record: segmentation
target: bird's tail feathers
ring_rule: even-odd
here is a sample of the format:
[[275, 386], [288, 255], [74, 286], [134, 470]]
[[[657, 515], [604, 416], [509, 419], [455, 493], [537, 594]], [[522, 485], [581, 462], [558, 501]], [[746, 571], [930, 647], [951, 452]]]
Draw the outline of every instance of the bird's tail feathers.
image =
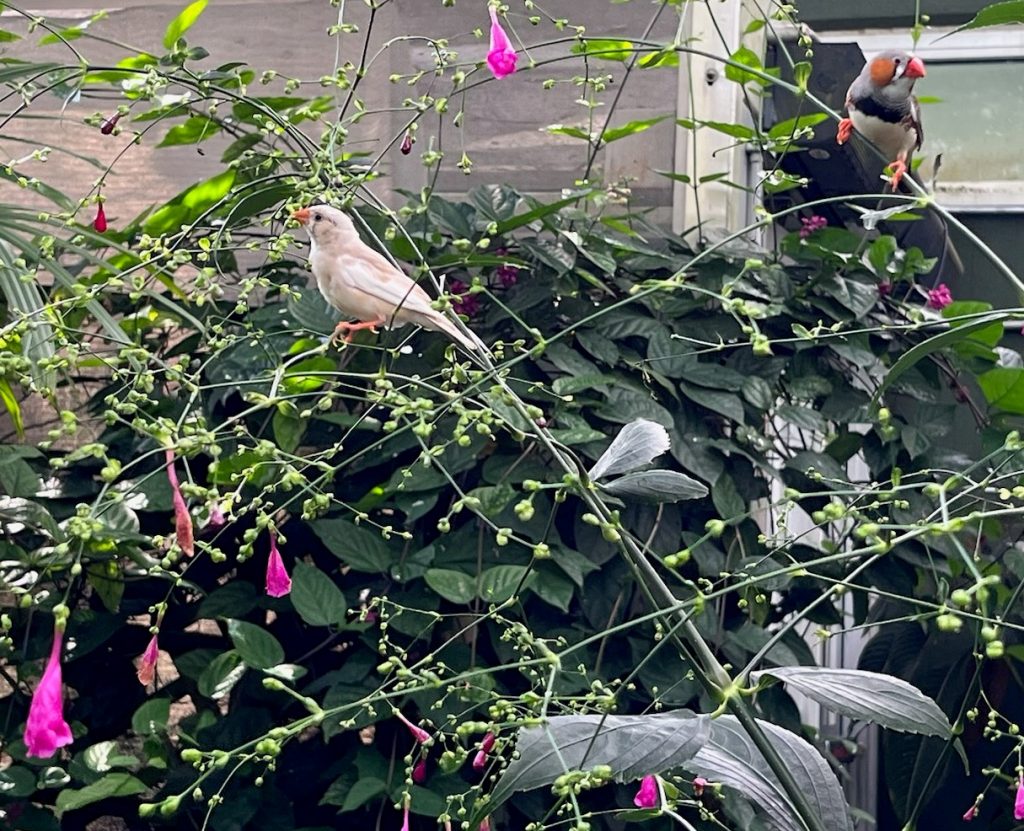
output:
[[428, 329], [442, 332], [470, 353], [486, 354], [487, 348], [483, 341], [471, 331], [465, 332], [443, 315], [438, 312], [433, 315], [418, 315], [417, 323]]

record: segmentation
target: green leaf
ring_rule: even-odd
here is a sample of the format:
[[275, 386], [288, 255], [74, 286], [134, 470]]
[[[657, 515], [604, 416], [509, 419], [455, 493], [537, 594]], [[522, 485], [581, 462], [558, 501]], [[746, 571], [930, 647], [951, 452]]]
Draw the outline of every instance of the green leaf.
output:
[[383, 538], [377, 533], [340, 519], [324, 519], [310, 523], [311, 528], [333, 554], [356, 571], [371, 573], [387, 573], [394, 558]]
[[827, 427], [826, 422], [819, 412], [808, 407], [803, 407], [795, 405], [782, 405], [776, 409], [776, 414], [785, 421], [801, 429], [810, 431], [825, 432]]
[[532, 574], [527, 575], [528, 567], [512, 565], [500, 565], [487, 569], [482, 573], [480, 583], [480, 599], [490, 603], [501, 603], [511, 598], [516, 591], [526, 588], [531, 582]]
[[702, 483], [680, 472], [664, 470], [653, 470], [631, 473], [611, 482], [602, 484], [601, 488], [611, 494], [621, 497], [630, 497], [658, 504], [700, 498], [708, 496], [708, 488]]
[[165, 732], [169, 718], [171, 702], [169, 698], [150, 698], [137, 708], [132, 717], [132, 730], [138, 735], [150, 735]]
[[197, 20], [203, 12], [208, 4], [208, 0], [196, 0], [182, 10], [180, 14], [171, 21], [164, 33], [163, 44], [166, 49], [172, 49], [178, 40]]
[[1001, 312], [994, 312], [976, 320], [940, 333], [916, 345], [901, 355], [891, 368], [872, 398], [872, 402], [876, 404], [885, 391], [902, 375], [922, 359], [937, 351], [950, 346], [966, 338], [974, 332], [988, 326], [993, 322], [1009, 319], [1011, 315]]
[[859, 721], [874, 723], [893, 730], [948, 738], [952, 736], [952, 729], [946, 716], [933, 700], [924, 695], [920, 690], [902, 679], [886, 674], [861, 670], [818, 667], [790, 666], [751, 673], [754, 680], [768, 676], [784, 682], [829, 710]]
[[443, 598], [451, 602], [462, 605], [470, 603], [476, 595], [476, 578], [463, 572], [447, 569], [428, 569], [423, 577], [430, 588]]
[[0, 379], [0, 398], [8, 414], [15, 429], [16, 434], [20, 437], [24, 437], [24, 424], [20, 406], [14, 393], [12, 388], [6, 379]]
[[36, 791], [36, 778], [33, 772], [26, 767], [12, 766], [0, 771], [0, 797], [12, 799], [29, 796]]
[[[7, 30], [0, 29], [0, 43], [7, 43], [16, 41], [21, 39], [21, 36]], [[3, 793], [1, 785], [0, 787], [0, 793]]]
[[768, 138], [777, 140], [790, 137], [798, 131], [808, 127], [812, 127], [826, 120], [829, 116], [824, 113], [814, 113], [784, 120], [777, 123], [770, 128], [768, 132]]
[[543, 568], [551, 564], [543, 563], [536, 573], [536, 579], [530, 584], [530, 590], [547, 603], [564, 612], [568, 614], [570, 605], [575, 589], [572, 581], [561, 573], [550, 568]]
[[587, 38], [573, 45], [571, 52], [578, 55], [584, 55], [611, 61], [625, 62], [633, 52], [634, 46], [632, 42], [625, 40]]
[[593, 481], [613, 474], [633, 471], [649, 463], [669, 449], [670, 441], [667, 431], [661, 424], [643, 419], [637, 419], [624, 426], [587, 474]]
[[155, 236], [178, 231], [182, 225], [190, 224], [228, 195], [233, 184], [237, 172], [235, 168], [230, 168], [213, 177], [190, 187], [180, 193], [149, 216], [143, 223], [143, 232]]
[[589, 132], [579, 127], [560, 124], [553, 124], [542, 129], [552, 134], [563, 135], [590, 141], [591, 135]]
[[679, 67], [679, 54], [675, 49], [670, 48], [647, 54], [636, 63], [642, 69], [665, 67]]
[[278, 446], [287, 453], [294, 453], [301, 442], [306, 430], [307, 420], [277, 409], [272, 419], [272, 428], [275, 440]]
[[732, 478], [728, 473], [722, 473], [712, 485], [712, 499], [720, 518], [727, 520], [738, 520], [747, 514], [747, 504], [740, 495]]
[[[723, 784], [741, 795], [764, 814], [767, 827], [775, 831], [792, 831], [806, 826], [747, 732], [732, 715], [723, 715], [712, 721], [710, 737], [694, 756], [684, 761], [683, 766], [692, 773]], [[768, 722], [758, 719], [758, 724], [782, 759], [808, 801], [829, 831], [853, 831], [847, 805], [837, 778], [821, 754], [809, 743], [795, 734]]]
[[956, 29], [952, 34], [964, 30], [1017, 23], [1024, 23], [1024, 0], [1006, 0], [1006, 2], [1000, 2], [984, 7], [969, 21]]
[[170, 128], [167, 133], [157, 146], [162, 147], [192, 144], [199, 143], [213, 137], [220, 131], [220, 126], [213, 120], [204, 116], [192, 116], [183, 123]]
[[140, 780], [125, 772], [112, 772], [99, 780], [83, 788], [75, 790], [67, 789], [61, 790], [56, 799], [56, 807], [59, 814], [78, 809], [102, 800], [136, 795], [146, 791], [148, 786]]
[[198, 689], [201, 695], [213, 699], [218, 699], [230, 692], [234, 686], [246, 672], [247, 668], [240, 654], [233, 649], [216, 656], [202, 671], [197, 681]]
[[258, 625], [240, 620], [232, 619], [227, 621], [228, 633], [238, 653], [249, 667], [264, 669], [283, 663], [285, 656], [284, 649], [275, 637]]
[[[954, 301], [945, 307], [941, 313], [943, 318], [948, 320], [951, 327], [955, 328], [971, 322], [976, 315], [983, 314], [992, 310], [992, 304], [981, 301]], [[1000, 322], [993, 322], [988, 326], [973, 332], [970, 339], [984, 344], [989, 347], [995, 347], [1003, 337], [1004, 329]]]
[[32, 448], [25, 448], [18, 446], [0, 445], [0, 491], [6, 495], [20, 497], [34, 497], [39, 490], [40, 486], [40, 478], [24, 459], [24, 456], [40, 454]]
[[1010, 413], [1024, 414], [1024, 369], [1007, 367], [997, 367], [980, 375], [977, 380], [989, 404]]
[[549, 786], [561, 775], [572, 770], [589, 770], [599, 765], [607, 765], [612, 769], [615, 782], [629, 782], [677, 768], [695, 755], [710, 736], [710, 718], [683, 711], [646, 716], [590, 715], [550, 717], [543, 726], [520, 729], [516, 743], [517, 755], [507, 768], [495, 787], [485, 809], [491, 812], [510, 798], [514, 793]]
[[347, 605], [343, 593], [330, 577], [314, 566], [297, 560], [292, 575], [292, 587], [290, 598], [296, 610], [305, 622], [313, 626], [324, 626], [339, 625], [345, 622], [347, 611]]
[[373, 777], [361, 777], [349, 789], [340, 808], [341, 813], [357, 810], [372, 800], [387, 792], [387, 785], [383, 780]]
[[661, 116], [650, 118], [633, 120], [617, 127], [606, 129], [601, 137], [602, 143], [607, 144], [622, 138], [645, 131], [651, 127], [664, 120], [668, 116]]
[[769, 82], [756, 74], [746, 71], [741, 67], [749, 67], [763, 72], [763, 65], [758, 55], [752, 50], [746, 46], [742, 46], [729, 57], [730, 63], [725, 65], [725, 72], [726, 78], [741, 84], [753, 82], [763, 85]]

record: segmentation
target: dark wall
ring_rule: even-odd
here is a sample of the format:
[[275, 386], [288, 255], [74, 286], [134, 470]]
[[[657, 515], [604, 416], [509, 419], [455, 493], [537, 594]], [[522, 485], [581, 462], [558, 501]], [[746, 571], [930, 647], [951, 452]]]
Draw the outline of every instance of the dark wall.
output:
[[[843, 0], [796, 0], [801, 20], [817, 29], [859, 28], [897, 26], [909, 28], [913, 25], [916, 5], [915, 0], [860, 0], [856, 3]], [[968, 21], [980, 9], [990, 4], [981, 0], [921, 0], [921, 12], [930, 16], [930, 23], [934, 25], [955, 25]]]
[[[988, 257], [963, 235], [955, 231], [952, 236], [964, 266], [964, 273], [958, 284], [950, 286], [955, 298], [987, 300], [1000, 307], [1019, 307], [1023, 301], [1012, 286], [992, 264]], [[961, 214], [958, 218], [975, 234], [979, 237], [1018, 275], [1024, 275], [1024, 247], [1021, 243], [1021, 229], [1022, 219], [1020, 214]]]

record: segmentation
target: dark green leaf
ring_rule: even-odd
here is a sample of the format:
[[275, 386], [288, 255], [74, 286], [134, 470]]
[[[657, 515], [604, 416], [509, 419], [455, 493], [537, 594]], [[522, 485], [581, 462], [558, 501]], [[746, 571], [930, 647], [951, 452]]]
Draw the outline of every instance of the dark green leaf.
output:
[[136, 734], [142, 736], [165, 732], [169, 718], [171, 702], [169, 698], [150, 698], [140, 705], [132, 716], [132, 729]]
[[601, 484], [602, 489], [616, 496], [627, 498], [635, 498], [655, 503], [665, 503], [706, 497], [709, 491], [704, 484], [680, 472], [661, 470], [653, 470], [630, 473], [611, 482]]
[[862, 670], [819, 667], [790, 666], [771, 669], [751, 674], [754, 680], [764, 676], [769, 676], [785, 682], [788, 686], [801, 692], [827, 709], [856, 720], [877, 724], [892, 730], [938, 736], [948, 738], [952, 736], [952, 729], [946, 716], [933, 700], [924, 695], [920, 690], [903, 680], [890, 675]]
[[511, 598], [516, 591], [526, 587], [531, 584], [533, 575], [529, 575], [527, 566], [505, 565], [499, 565], [485, 570], [481, 575], [479, 597], [489, 603], [501, 603]]
[[428, 569], [423, 577], [430, 588], [443, 598], [451, 602], [462, 605], [470, 603], [477, 595], [477, 580], [474, 576], [450, 569]]
[[212, 699], [218, 699], [230, 692], [233, 687], [245, 673], [247, 668], [240, 654], [233, 649], [216, 656], [202, 671], [199, 676], [197, 684], [200, 694]]
[[162, 147], [191, 144], [195, 144], [211, 138], [219, 132], [220, 126], [213, 120], [204, 116], [189, 117], [184, 123], [172, 127], [157, 146]]
[[380, 534], [347, 521], [338, 519], [326, 519], [312, 522], [310, 526], [333, 554], [356, 571], [371, 573], [386, 573], [389, 569], [393, 559], [391, 552]]
[[339, 625], [345, 622], [348, 609], [345, 598], [342, 592], [330, 577], [314, 566], [297, 560], [292, 575], [292, 589], [289, 596], [296, 610], [305, 622], [313, 626], [324, 626]]
[[229, 635], [238, 653], [248, 666], [259, 669], [269, 668], [283, 662], [285, 656], [283, 647], [274, 636], [258, 625], [245, 621], [230, 619], [227, 623]]
[[68, 811], [76, 810], [99, 801], [119, 797], [125, 797], [137, 795], [147, 790], [147, 786], [140, 780], [125, 772], [112, 772], [97, 781], [78, 790], [64, 789], [57, 795], [56, 804], [57, 811], [62, 814]]

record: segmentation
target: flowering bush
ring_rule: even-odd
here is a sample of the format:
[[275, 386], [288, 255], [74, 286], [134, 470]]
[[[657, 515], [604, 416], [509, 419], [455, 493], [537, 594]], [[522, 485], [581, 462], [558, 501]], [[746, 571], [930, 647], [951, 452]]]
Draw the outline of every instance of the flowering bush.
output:
[[[14, 426], [0, 465], [0, 599], [5, 688], [0, 812], [19, 829], [83, 828], [98, 820], [131, 827], [318, 828], [349, 821], [393, 828], [614, 828], [621, 819], [816, 831], [852, 828], [838, 748], [856, 751], [862, 723], [881, 724], [890, 810], [909, 828], [961, 816], [1008, 829], [1020, 811], [1020, 592], [1021, 439], [1014, 429], [1024, 411], [1024, 371], [1000, 342], [1011, 313], [918, 285], [934, 264], [887, 233], [867, 236], [788, 209], [753, 225], [789, 227], [775, 249], [737, 240], [694, 248], [593, 179], [550, 204], [495, 183], [451, 203], [427, 188], [395, 215], [371, 197], [367, 172], [334, 158], [335, 127], [352, 116], [327, 100], [249, 95], [255, 72], [230, 62], [203, 76], [193, 66], [206, 52], [183, 38], [206, 4], [199, 0], [169, 24], [163, 56], [129, 55], [114, 68], [18, 63], [5, 68], [29, 103], [52, 83], [123, 96], [119, 109], [85, 116], [103, 136], [149, 124], [226, 126], [204, 108], [167, 106], [165, 96], [191, 94], [233, 110], [222, 170], [152, 211], [109, 228], [98, 191], [83, 198], [26, 176], [25, 187], [53, 204], [48, 212], [5, 204], [0, 394]], [[434, 333], [384, 330], [333, 343], [335, 319], [306, 278], [303, 240], [286, 221], [295, 207], [359, 193], [362, 236], [437, 290], [437, 307], [465, 316], [490, 350], [470, 358]], [[695, 46], [592, 38], [580, 30], [563, 59], [668, 62]], [[870, 629], [859, 669], [819, 667], [810, 643]], [[488, 83], [500, 83], [518, 64], [497, 5], [477, 12], [491, 21]], [[842, 716], [836, 736], [802, 725], [793, 691]], [[433, 91], [410, 99], [411, 121], [391, 144], [406, 153], [426, 111], [445, 113]], [[19, 439], [30, 400], [54, 408], [54, 428], [33, 442]], [[645, 127], [634, 123], [614, 134], [583, 131], [587, 157]], [[765, 75], [746, 51], [727, 62], [734, 83]], [[437, 76], [458, 90], [466, 70], [441, 56]], [[95, 387], [84, 407], [64, 403], [83, 378]], [[324, 142], [309, 139], [313, 112], [326, 118]], [[73, 222], [87, 202], [97, 205], [95, 221]]]

